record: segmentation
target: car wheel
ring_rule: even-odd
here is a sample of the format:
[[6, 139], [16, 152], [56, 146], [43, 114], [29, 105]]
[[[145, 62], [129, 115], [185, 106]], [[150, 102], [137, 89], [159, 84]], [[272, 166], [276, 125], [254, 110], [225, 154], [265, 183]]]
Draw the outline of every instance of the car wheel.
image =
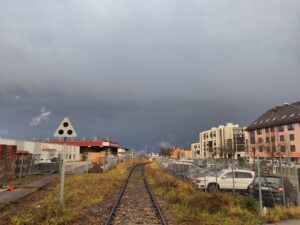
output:
[[212, 183], [208, 185], [207, 190], [209, 192], [215, 191], [219, 189], [219, 188], [218, 184], [214, 183]]

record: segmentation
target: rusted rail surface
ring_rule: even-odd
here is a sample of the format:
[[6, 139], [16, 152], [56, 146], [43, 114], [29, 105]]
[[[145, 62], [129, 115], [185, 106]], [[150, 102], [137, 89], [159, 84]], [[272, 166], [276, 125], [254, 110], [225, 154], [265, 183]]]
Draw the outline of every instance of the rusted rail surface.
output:
[[123, 185], [118, 194], [112, 209], [106, 220], [105, 225], [120, 224], [161, 224], [165, 225], [167, 224], [160, 207], [152, 190], [144, 174], [144, 168], [145, 164], [138, 164], [131, 169]]

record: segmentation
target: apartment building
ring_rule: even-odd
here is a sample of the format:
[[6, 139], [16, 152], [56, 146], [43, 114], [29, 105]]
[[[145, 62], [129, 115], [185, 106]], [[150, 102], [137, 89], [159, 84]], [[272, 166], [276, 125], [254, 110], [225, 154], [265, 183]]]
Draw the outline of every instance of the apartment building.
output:
[[199, 134], [200, 142], [200, 158], [230, 158], [234, 157], [236, 159], [240, 157], [246, 157], [245, 146], [245, 128], [239, 127], [239, 124], [228, 123], [227, 124], [216, 127], [211, 128], [210, 130], [204, 131]]
[[204, 157], [204, 151], [202, 151], [201, 147], [201, 143], [199, 142], [195, 143], [193, 143], [191, 144], [192, 156], [195, 159], [203, 159]]
[[272, 158], [281, 158], [279, 157], [289, 158], [296, 163], [300, 162], [300, 101], [292, 104], [285, 103], [283, 106], [277, 106], [269, 110], [260, 116], [253, 122], [246, 129], [249, 136], [248, 145], [248, 151], [249, 157]]

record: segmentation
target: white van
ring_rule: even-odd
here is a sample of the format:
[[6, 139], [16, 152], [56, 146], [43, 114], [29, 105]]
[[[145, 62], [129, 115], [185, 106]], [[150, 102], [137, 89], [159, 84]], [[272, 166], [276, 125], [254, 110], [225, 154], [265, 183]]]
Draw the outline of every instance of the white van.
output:
[[234, 173], [234, 179], [235, 189], [236, 191], [245, 192], [247, 191], [248, 187], [252, 182], [254, 178], [255, 173], [254, 171], [244, 170], [240, 170], [236, 169], [232, 171], [231, 169], [223, 169], [225, 170], [220, 170], [213, 174], [210, 174], [210, 176], [202, 177], [198, 177], [197, 180], [197, 185], [199, 189], [208, 190], [206, 191], [211, 191], [219, 189], [226, 190], [232, 190], [233, 188], [233, 171]]

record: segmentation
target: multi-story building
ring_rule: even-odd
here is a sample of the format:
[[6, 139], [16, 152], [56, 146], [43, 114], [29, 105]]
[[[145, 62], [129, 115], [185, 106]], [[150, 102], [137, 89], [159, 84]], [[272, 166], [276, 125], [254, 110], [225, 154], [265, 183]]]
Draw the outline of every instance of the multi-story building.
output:
[[300, 162], [300, 102], [295, 102], [297, 103], [289, 104], [287, 103], [282, 106], [277, 106], [269, 110], [260, 116], [246, 128], [249, 136], [248, 145], [248, 153], [250, 157], [273, 158], [278, 158], [282, 157], [289, 158], [293, 161]]
[[204, 151], [202, 151], [201, 147], [201, 143], [197, 142], [199, 143], [193, 143], [191, 144], [192, 156], [195, 159], [203, 159], [204, 157]]
[[245, 149], [245, 131], [244, 133], [245, 128], [239, 127], [239, 124], [228, 123], [225, 125], [219, 125], [221, 126], [211, 128], [210, 130], [204, 131], [199, 134], [200, 138], [200, 150], [200, 154], [202, 158], [233, 158], [231, 157], [237, 158], [246, 156]]

